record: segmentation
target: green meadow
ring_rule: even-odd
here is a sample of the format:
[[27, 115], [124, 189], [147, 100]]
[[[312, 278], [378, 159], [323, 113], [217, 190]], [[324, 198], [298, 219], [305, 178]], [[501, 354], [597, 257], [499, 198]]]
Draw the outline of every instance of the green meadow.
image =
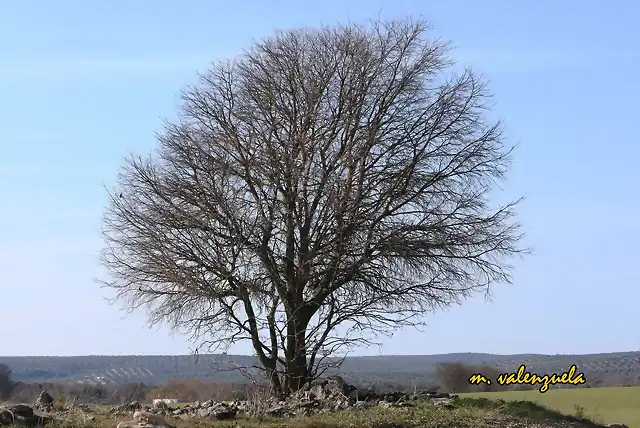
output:
[[613, 423], [625, 423], [631, 428], [640, 428], [640, 387], [575, 388], [567, 389], [555, 389], [551, 388], [546, 392], [541, 394], [538, 390], [526, 391], [514, 391], [483, 393], [477, 393], [459, 394], [463, 397], [476, 398], [482, 397], [494, 400], [501, 399], [507, 401], [530, 401], [563, 413], [586, 417], [597, 422], [608, 424]]

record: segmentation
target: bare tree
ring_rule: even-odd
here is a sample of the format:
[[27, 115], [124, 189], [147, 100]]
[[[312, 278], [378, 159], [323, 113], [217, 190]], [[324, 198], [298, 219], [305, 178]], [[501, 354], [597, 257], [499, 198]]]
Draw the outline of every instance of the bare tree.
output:
[[115, 291], [114, 301], [124, 302], [127, 309], [147, 308], [150, 324], [168, 322], [175, 330], [192, 332], [193, 339], [220, 350], [240, 341], [249, 341], [275, 392], [284, 394], [297, 390], [337, 360], [328, 356], [344, 355], [350, 347], [368, 345], [381, 333], [391, 333], [395, 328], [421, 325], [428, 312], [457, 303], [495, 282], [510, 282], [510, 257], [523, 251], [513, 203], [492, 207], [487, 196], [509, 167], [511, 149], [504, 145], [501, 124], [488, 121], [490, 95], [484, 82], [469, 70], [454, 74], [447, 44], [427, 37], [427, 23], [404, 20], [281, 32], [256, 44], [234, 60], [214, 63], [198, 84], [183, 91], [179, 118], [164, 125], [155, 155], [129, 157], [110, 196], [105, 218], [103, 262], [110, 275], [103, 283]]

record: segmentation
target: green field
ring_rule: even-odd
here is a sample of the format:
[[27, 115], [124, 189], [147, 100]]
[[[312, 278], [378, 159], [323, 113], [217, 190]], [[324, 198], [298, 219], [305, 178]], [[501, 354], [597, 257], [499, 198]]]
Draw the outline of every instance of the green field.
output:
[[461, 397], [485, 397], [493, 400], [500, 399], [511, 401], [531, 401], [566, 414], [571, 414], [575, 415], [584, 412], [584, 416], [598, 422], [609, 423], [625, 423], [631, 428], [640, 428], [640, 387], [610, 387], [603, 388], [551, 389], [545, 393], [541, 393], [536, 390], [530, 391], [517, 391], [461, 394]]

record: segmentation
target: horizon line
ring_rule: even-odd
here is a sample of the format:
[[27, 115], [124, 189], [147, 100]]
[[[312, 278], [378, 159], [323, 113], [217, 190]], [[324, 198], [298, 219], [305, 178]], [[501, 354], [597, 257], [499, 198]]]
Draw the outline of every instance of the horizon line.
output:
[[[345, 358], [369, 358], [392, 357], [418, 357], [441, 356], [468, 354], [500, 356], [519, 356], [523, 355], [544, 356], [580, 356], [603, 355], [640, 353], [640, 350], [630, 350], [626, 351], [615, 351], [591, 353], [563, 353], [547, 354], [531, 352], [527, 353], [499, 354], [484, 352], [456, 352], [433, 354], [391, 354], [369, 355], [349, 355]], [[241, 354], [209, 353], [203, 354], [95, 354], [73, 355], [15, 355], [7, 356], [0, 355], [0, 359], [7, 358], [67, 358], [90, 357], [193, 357], [197, 356], [201, 357], [210, 356], [243, 357], [251, 357], [258, 358], [253, 355]], [[344, 356], [335, 356], [341, 358]]]

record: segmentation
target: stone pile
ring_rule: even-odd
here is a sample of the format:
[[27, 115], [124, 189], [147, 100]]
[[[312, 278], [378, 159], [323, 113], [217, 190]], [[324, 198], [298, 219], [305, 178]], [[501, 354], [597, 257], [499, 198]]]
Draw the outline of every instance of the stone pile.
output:
[[[232, 420], [238, 415], [250, 416], [266, 415], [283, 417], [344, 410], [356, 411], [374, 406], [389, 407], [413, 407], [419, 403], [437, 406], [452, 406], [457, 399], [457, 395], [427, 391], [408, 394], [402, 392], [380, 393], [359, 390], [346, 382], [338, 375], [314, 383], [284, 400], [265, 397], [247, 401], [217, 402], [213, 400], [195, 403], [177, 408], [172, 408], [164, 402], [158, 402], [151, 406], [142, 405], [134, 401], [110, 409], [108, 413], [113, 416], [121, 416], [116, 428], [175, 428], [165, 418], [189, 419]], [[77, 421], [80, 415], [85, 424], [95, 420], [92, 414], [96, 409], [88, 405], [56, 406], [52, 397], [43, 391], [33, 406], [18, 404], [0, 407], [0, 426], [18, 425], [29, 428], [44, 428], [53, 421]], [[629, 428], [623, 424], [609, 424], [609, 428]], [[54, 412], [47, 414], [35, 414], [34, 408], [42, 412]]]
[[[320, 412], [367, 408], [373, 406], [411, 407], [414, 400], [427, 401], [435, 405], [450, 403], [458, 397], [446, 394], [424, 393], [409, 395], [399, 392], [380, 394], [368, 391], [360, 391], [337, 375], [315, 382], [284, 400], [271, 397], [263, 397], [247, 401], [217, 402], [213, 400], [198, 402], [177, 408], [172, 408], [164, 402], [158, 402], [151, 406], [143, 405], [135, 400], [110, 409], [107, 413], [119, 419], [126, 419], [120, 423], [119, 428], [172, 428], [163, 418], [168, 417], [184, 419], [198, 418], [202, 419], [225, 420], [235, 419], [240, 413], [249, 416], [267, 415], [277, 417], [283, 417]], [[43, 390], [33, 406], [21, 404], [0, 408], [0, 425], [20, 425], [28, 427], [43, 427], [54, 419], [70, 419], [81, 414], [82, 418], [88, 421], [94, 420], [91, 410], [80, 405], [67, 409], [58, 408], [53, 397]], [[35, 414], [34, 409], [47, 414]]]
[[129, 415], [132, 411], [141, 412], [162, 416], [170, 416], [184, 419], [193, 417], [222, 420], [229, 419], [234, 419], [238, 413], [245, 410], [246, 402], [238, 401], [229, 403], [225, 402], [218, 402], [210, 400], [202, 403], [198, 402], [176, 408], [172, 408], [163, 402], [159, 402], [151, 406], [143, 406], [136, 402], [123, 405], [110, 409], [109, 414], [116, 415]]
[[427, 402], [434, 405], [451, 405], [458, 397], [444, 393], [422, 392], [415, 394], [409, 394], [398, 392], [380, 394], [369, 391], [360, 391], [354, 386], [346, 382], [340, 376], [332, 376], [315, 382], [284, 400], [266, 397], [258, 400], [248, 401], [217, 402], [213, 400], [198, 402], [177, 408], [172, 408], [163, 402], [158, 402], [151, 406], [143, 406], [136, 402], [130, 403], [111, 409], [110, 413], [117, 415], [127, 415], [134, 411], [141, 411], [162, 416], [167, 416], [184, 419], [194, 418], [224, 420], [235, 419], [238, 414], [244, 414], [250, 416], [266, 415], [277, 417], [291, 416], [318, 412], [335, 411], [350, 409], [356, 410], [374, 406], [397, 407], [412, 407], [416, 401]]

